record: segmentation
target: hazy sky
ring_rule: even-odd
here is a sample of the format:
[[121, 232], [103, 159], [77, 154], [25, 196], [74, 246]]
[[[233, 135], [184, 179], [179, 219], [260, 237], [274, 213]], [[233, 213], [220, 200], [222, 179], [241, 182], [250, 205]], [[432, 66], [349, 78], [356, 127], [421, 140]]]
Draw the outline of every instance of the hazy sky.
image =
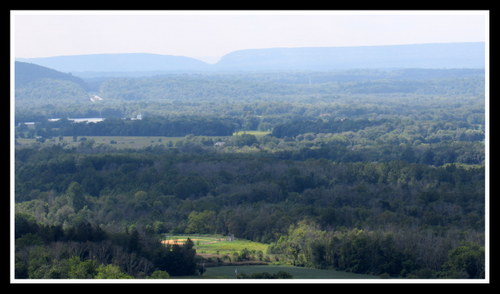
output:
[[488, 35], [489, 15], [486, 11], [290, 11], [283, 11], [11, 11], [11, 43], [15, 57], [29, 58], [68, 55], [106, 53], [150, 53], [187, 56], [212, 61], [223, 55], [236, 50], [245, 49], [283, 47], [354, 46], [453, 42], [487, 41]]

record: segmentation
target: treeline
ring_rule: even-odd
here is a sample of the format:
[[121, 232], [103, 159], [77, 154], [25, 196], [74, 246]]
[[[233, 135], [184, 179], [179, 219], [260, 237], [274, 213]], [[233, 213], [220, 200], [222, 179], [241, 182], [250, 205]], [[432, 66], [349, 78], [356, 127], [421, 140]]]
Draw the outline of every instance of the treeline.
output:
[[384, 123], [386, 120], [371, 121], [366, 119], [355, 120], [351, 120], [344, 118], [336, 120], [323, 120], [309, 121], [311, 120], [303, 121], [294, 121], [284, 124], [280, 124], [273, 128], [272, 135], [279, 138], [288, 137], [294, 137], [300, 134], [311, 133], [338, 133], [350, 131], [354, 132], [367, 127]]
[[304, 140], [310, 140], [319, 134], [322, 136], [328, 136], [328, 134], [349, 134], [353, 139], [356, 133], [363, 135], [364, 139], [368, 139], [393, 143], [435, 143], [443, 141], [484, 141], [484, 130], [477, 124], [470, 123], [457, 119], [443, 120], [403, 119], [399, 118], [385, 119], [349, 119], [345, 117], [342, 118], [337, 118], [310, 120], [295, 120], [278, 124], [273, 128], [272, 135], [279, 138], [296, 138], [300, 135], [303, 135], [297, 139]]
[[187, 135], [220, 136], [231, 136], [238, 126], [237, 121], [228, 119], [208, 118], [199, 117], [181, 118], [174, 119], [155, 117], [151, 117], [140, 120], [120, 119], [115, 118], [93, 123], [75, 123], [66, 119], [61, 119], [56, 122], [52, 122], [46, 121], [37, 123], [33, 129], [26, 126], [18, 128], [18, 136], [32, 138], [36, 136], [47, 138], [62, 136], [155, 136], [182, 137]]
[[122, 232], [111, 232], [102, 230], [99, 226], [93, 225], [82, 219], [69, 225], [52, 225], [40, 224], [29, 215], [21, 213], [16, 213], [15, 242], [16, 249], [15, 268], [15, 278], [20, 279], [118, 279], [141, 278], [151, 279], [162, 278], [169, 278], [173, 276], [194, 275], [199, 274], [194, 243], [190, 240], [181, 245], [162, 245], [156, 234], [146, 230], [139, 230], [134, 226]]
[[[414, 230], [404, 232], [397, 229], [389, 231], [377, 231], [357, 229], [336, 231], [320, 229], [318, 225], [309, 221], [303, 221], [290, 227], [287, 235], [282, 236], [270, 249], [271, 252], [283, 255], [294, 265], [322, 268], [333, 268], [344, 271], [377, 275], [381, 277], [394, 277], [435, 279], [440, 278], [473, 279], [485, 279], [485, 265], [484, 246], [474, 242], [462, 242], [458, 244], [450, 244], [450, 239], [440, 236], [424, 235]], [[431, 246], [433, 251], [428, 252]]]
[[324, 142], [319, 144], [299, 144], [296, 148], [276, 153], [283, 159], [303, 160], [308, 158], [323, 159], [327, 159], [339, 162], [357, 162], [366, 161], [370, 162], [402, 160], [406, 162], [439, 166], [450, 163], [475, 164], [483, 164], [485, 160], [484, 149], [484, 144], [481, 142], [441, 142], [434, 144], [421, 144], [416, 146], [405, 143], [397, 145], [386, 143], [372, 144], [368, 144], [364, 146], [352, 143], [348, 141], [339, 140], [339, 141]]

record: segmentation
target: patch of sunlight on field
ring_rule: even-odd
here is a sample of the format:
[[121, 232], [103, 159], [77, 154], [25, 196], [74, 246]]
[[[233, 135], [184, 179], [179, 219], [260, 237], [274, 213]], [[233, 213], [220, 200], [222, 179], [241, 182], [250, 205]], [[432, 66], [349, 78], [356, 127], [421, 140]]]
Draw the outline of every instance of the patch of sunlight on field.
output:
[[236, 136], [245, 134], [257, 136], [264, 136], [272, 133], [269, 131], [238, 131], [233, 133], [233, 136]]
[[204, 254], [231, 255], [229, 254], [238, 253], [245, 249], [252, 251], [260, 251], [264, 253], [267, 251], [268, 244], [260, 243], [242, 239], [235, 239], [231, 240], [227, 236], [217, 235], [176, 235], [167, 237], [161, 242], [164, 244], [176, 244], [182, 245], [188, 237], [193, 241], [197, 253]]

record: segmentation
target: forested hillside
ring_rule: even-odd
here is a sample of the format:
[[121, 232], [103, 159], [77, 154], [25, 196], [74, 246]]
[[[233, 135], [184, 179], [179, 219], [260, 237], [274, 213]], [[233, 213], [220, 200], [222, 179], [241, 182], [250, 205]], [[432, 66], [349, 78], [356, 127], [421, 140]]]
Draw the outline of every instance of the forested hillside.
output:
[[[195, 253], [192, 242], [182, 246], [162, 246], [159, 241], [162, 234], [220, 234], [267, 243], [275, 262], [396, 278], [485, 278], [485, 170], [486, 164], [485, 79], [483, 71], [474, 69], [435, 70], [423, 69], [359, 70], [328, 72], [298, 72], [174, 74], [153, 77], [100, 79], [91, 81], [95, 91], [103, 100], [84, 103], [76, 107], [55, 97], [37, 105], [23, 104], [16, 108], [15, 190], [16, 220], [16, 278], [146, 278], [197, 274], [205, 260]], [[116, 137], [147, 136], [147, 147], [117, 146]], [[99, 117], [105, 120], [95, 123], [75, 123], [69, 117]], [[96, 143], [97, 138], [111, 136], [108, 142]]]
[[65, 80], [73, 82], [79, 85], [84, 88], [87, 87], [85, 83], [82, 79], [72, 75], [54, 70], [50, 68], [45, 67], [34, 64], [15, 61], [15, 87], [19, 88], [23, 87], [32, 82], [42, 79], [52, 79]]
[[51, 103], [63, 103], [64, 105], [81, 104], [87, 102], [89, 97], [87, 92], [88, 86], [85, 81], [80, 78], [67, 73], [60, 72], [52, 69], [34, 64], [15, 61], [15, 93], [16, 103], [22, 107], [24, 105], [29, 105], [32, 107], [43, 105], [47, 105]]

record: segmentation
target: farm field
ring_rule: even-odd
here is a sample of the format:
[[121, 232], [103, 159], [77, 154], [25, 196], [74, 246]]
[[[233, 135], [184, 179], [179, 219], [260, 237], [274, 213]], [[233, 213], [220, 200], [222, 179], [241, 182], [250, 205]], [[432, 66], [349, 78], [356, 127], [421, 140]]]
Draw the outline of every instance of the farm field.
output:
[[227, 236], [219, 235], [171, 235], [173, 236], [168, 236], [161, 242], [164, 244], [177, 244], [182, 245], [189, 237], [193, 242], [198, 255], [218, 255], [222, 256], [227, 255], [232, 255], [235, 253], [239, 253], [245, 249], [255, 252], [261, 251], [264, 254], [267, 250], [268, 245], [266, 244], [236, 238], [232, 240]]
[[241, 135], [245, 134], [257, 136], [263, 136], [268, 135], [272, 133], [271, 131], [240, 131], [233, 133], [233, 136]]

